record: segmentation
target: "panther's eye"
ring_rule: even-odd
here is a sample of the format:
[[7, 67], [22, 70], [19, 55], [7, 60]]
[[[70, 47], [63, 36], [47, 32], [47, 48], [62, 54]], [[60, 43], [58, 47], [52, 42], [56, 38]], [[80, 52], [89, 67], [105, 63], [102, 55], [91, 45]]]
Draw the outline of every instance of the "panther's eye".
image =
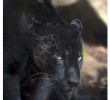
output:
[[60, 60], [63, 58], [59, 56], [57, 58]]
[[53, 57], [57, 59], [58, 60], [62, 60], [62, 57], [60, 56], [54, 55]]
[[78, 57], [78, 61], [81, 61], [82, 57], [80, 57], [82, 56]]

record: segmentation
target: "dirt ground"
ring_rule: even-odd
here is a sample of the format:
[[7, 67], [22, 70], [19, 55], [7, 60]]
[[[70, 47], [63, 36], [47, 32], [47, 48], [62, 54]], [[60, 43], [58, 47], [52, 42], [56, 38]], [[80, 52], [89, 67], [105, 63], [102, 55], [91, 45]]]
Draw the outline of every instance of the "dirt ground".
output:
[[78, 93], [78, 100], [107, 100], [107, 48], [100, 46], [91, 46], [86, 45], [84, 48], [84, 62], [81, 72], [81, 78], [82, 76], [81, 82]]

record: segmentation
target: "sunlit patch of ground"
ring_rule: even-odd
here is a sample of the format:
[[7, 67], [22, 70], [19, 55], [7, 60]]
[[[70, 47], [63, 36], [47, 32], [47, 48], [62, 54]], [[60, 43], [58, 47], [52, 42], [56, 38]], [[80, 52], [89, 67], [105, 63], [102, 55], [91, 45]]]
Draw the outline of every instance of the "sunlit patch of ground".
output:
[[79, 1], [77, 0], [52, 0], [52, 2], [54, 5], [55, 6], [67, 6], [75, 3]]
[[95, 10], [99, 16], [105, 23], [106, 25], [107, 23], [107, 0], [88, 0], [89, 2]]
[[[107, 52], [106, 48], [99, 46], [85, 46], [84, 51], [84, 63], [83, 67], [81, 71], [81, 78], [82, 76], [81, 84], [79, 88], [79, 99], [77, 100], [107, 100], [107, 63], [106, 65], [107, 61]], [[100, 59], [100, 57], [102, 58], [104, 59]], [[95, 56], [96, 55], [98, 56]]]
[[[89, 1], [88, 2], [96, 12], [105, 24], [107, 24], [107, 0], [87, 0], [85, 1]], [[79, 1], [81, 0], [52, 0], [53, 5], [56, 6], [66, 6], [74, 4], [78, 2]]]

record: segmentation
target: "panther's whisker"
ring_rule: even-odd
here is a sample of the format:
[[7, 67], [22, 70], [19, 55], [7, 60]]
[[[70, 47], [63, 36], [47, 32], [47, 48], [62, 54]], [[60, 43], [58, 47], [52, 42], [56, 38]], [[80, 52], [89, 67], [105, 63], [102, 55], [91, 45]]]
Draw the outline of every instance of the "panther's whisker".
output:
[[[30, 79], [34, 81], [35, 80], [42, 79], [43, 80], [47, 80], [51, 78], [33, 78], [35, 79]], [[26, 81], [21, 85], [24, 86], [28, 80]]]
[[[38, 75], [46, 75], [48, 73], [36, 73], [32, 75], [27, 79], [24, 81], [27, 81]], [[50, 76], [49, 74], [48, 76]]]
[[54, 84], [53, 83], [49, 83], [49, 85], [43, 86], [39, 89], [41, 89], [52, 86], [51, 88], [55, 88], [53, 86]]
[[[47, 80], [51, 78], [35, 78], [31, 80], [34, 80], [32, 81], [39, 79], [43, 80]], [[55, 84], [59, 82], [57, 80], [53, 80], [51, 81], [53, 85], [54, 84], [58, 85], [59, 84]]]
[[[37, 74], [32, 74], [34, 75], [26, 80], [25, 81], [22, 85], [23, 87], [25, 85], [27, 81], [31, 80], [40, 80], [38, 79], [42, 80], [46, 80], [51, 79], [51, 82], [52, 80], [53, 84], [58, 83], [59, 83], [59, 80], [57, 79], [52, 78], [48, 77], [44, 77], [34, 78], [33, 77], [39, 74], [46, 74], [44, 73], [35, 73]], [[32, 79], [32, 78], [33, 78], [34, 79]], [[57, 84], [57, 85], [58, 85], [59, 84]]]
[[47, 80], [51, 78], [33, 78], [35, 79], [30, 79], [34, 81], [35, 80], [42, 79], [43, 80]]
[[33, 77], [37, 75], [41, 75], [39, 74], [44, 75], [46, 73], [36, 73], [32, 75], [25, 81], [29, 80]]

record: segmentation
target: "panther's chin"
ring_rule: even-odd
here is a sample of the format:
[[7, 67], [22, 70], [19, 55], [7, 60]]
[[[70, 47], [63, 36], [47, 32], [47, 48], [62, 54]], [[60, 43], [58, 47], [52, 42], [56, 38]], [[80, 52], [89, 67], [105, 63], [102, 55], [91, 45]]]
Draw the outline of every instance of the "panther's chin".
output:
[[63, 93], [64, 97], [65, 100], [76, 100], [77, 96], [77, 88], [72, 88], [71, 90]]

